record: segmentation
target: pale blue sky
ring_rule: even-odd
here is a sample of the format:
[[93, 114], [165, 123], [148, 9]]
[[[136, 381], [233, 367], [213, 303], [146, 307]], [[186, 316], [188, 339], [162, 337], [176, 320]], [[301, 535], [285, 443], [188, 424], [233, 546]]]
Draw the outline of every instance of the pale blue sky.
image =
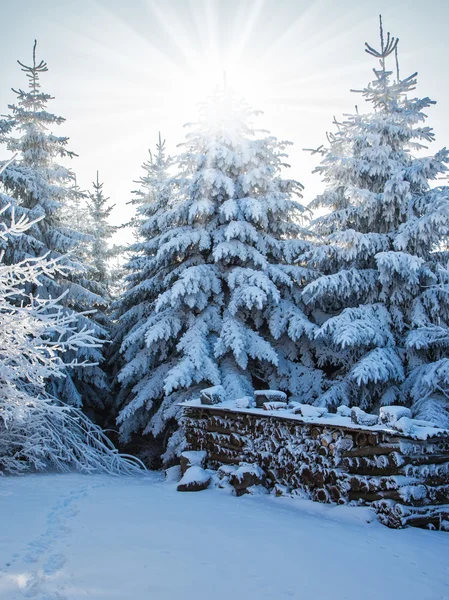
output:
[[385, 28], [400, 38], [401, 75], [419, 71], [418, 93], [438, 101], [437, 105], [429, 110], [429, 124], [435, 127], [437, 141], [433, 149], [449, 144], [449, 83], [448, 70], [449, 48], [449, 0], [407, 1], [327, 0], [137, 0], [24, 0], [0, 4], [2, 32], [0, 59], [0, 114], [14, 98], [11, 87], [24, 87], [26, 83], [16, 60], [29, 61], [34, 37], [38, 38], [38, 57], [48, 61], [49, 71], [42, 79], [43, 89], [56, 96], [50, 109], [68, 119], [59, 131], [71, 138], [70, 146], [80, 157], [71, 162], [82, 188], [89, 186], [98, 168], [107, 193], [116, 204], [115, 222], [128, 220], [130, 210], [126, 205], [148, 148], [153, 147], [160, 129], [172, 149], [184, 139], [183, 123], [195, 119], [197, 101], [221, 79], [221, 68], [226, 67], [229, 81], [264, 113], [258, 122], [278, 137], [292, 141], [290, 174], [306, 185], [305, 202], [309, 202], [321, 187], [318, 176], [310, 174], [317, 161], [302, 151], [303, 147], [316, 147], [325, 141], [325, 131], [331, 129], [332, 116], [351, 111], [361, 99], [348, 91], [370, 82], [375, 61], [364, 52], [364, 42], [378, 43], [378, 13], [383, 13]]

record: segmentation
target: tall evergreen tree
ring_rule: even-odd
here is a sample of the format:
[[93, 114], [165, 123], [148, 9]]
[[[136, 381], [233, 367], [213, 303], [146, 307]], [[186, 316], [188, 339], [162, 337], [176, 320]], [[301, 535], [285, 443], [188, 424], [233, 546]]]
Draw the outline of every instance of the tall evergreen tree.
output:
[[[366, 52], [380, 60], [380, 68], [374, 70], [375, 80], [360, 92], [372, 108], [372, 112], [348, 115], [329, 139], [330, 143], [317, 170], [326, 182], [326, 190], [312, 204], [312, 209], [326, 209], [327, 213], [313, 221], [313, 231], [322, 237], [306, 258], [319, 273], [318, 277], [304, 288], [303, 298], [314, 310], [319, 329], [316, 333], [320, 364], [327, 377], [327, 390], [316, 402], [329, 406], [345, 404], [375, 411], [381, 405], [397, 403], [413, 405], [416, 416], [448, 424], [449, 361], [446, 357], [449, 346], [449, 316], [448, 273], [439, 260], [438, 248], [449, 233], [449, 196], [447, 188], [431, 187], [431, 183], [444, 171], [449, 160], [446, 148], [430, 156], [423, 155], [424, 144], [434, 140], [432, 129], [423, 124], [426, 118], [424, 111], [434, 103], [428, 98], [421, 99], [410, 96], [417, 83], [416, 74], [400, 80], [397, 58], [397, 40], [384, 35], [381, 22], [380, 51], [367, 45]], [[386, 59], [396, 53], [396, 74], [386, 69]]]
[[120, 248], [115, 245], [111, 245], [112, 236], [117, 232], [118, 227], [110, 224], [109, 219], [115, 205], [108, 205], [109, 198], [105, 197], [103, 191], [103, 183], [100, 183], [98, 170], [96, 180], [92, 183], [93, 191], [89, 193], [86, 208], [86, 213], [89, 231], [91, 238], [87, 246], [89, 257], [87, 261], [90, 267], [89, 277], [95, 286], [98, 294], [110, 302], [112, 298], [114, 283], [115, 283], [114, 270], [111, 266], [111, 260], [119, 254]]
[[[17, 96], [17, 103], [9, 106], [10, 114], [2, 123], [0, 141], [11, 151], [17, 154], [16, 160], [6, 168], [0, 177], [5, 191], [15, 201], [1, 216], [7, 222], [13, 207], [17, 216], [26, 218], [30, 222], [40, 219], [12, 244], [5, 249], [5, 261], [9, 264], [46, 255], [51, 259], [58, 259], [63, 266], [71, 268], [55, 278], [42, 276], [37, 287], [34, 283], [29, 290], [43, 298], [58, 297], [65, 292], [64, 305], [69, 313], [76, 313], [78, 329], [92, 330], [98, 338], [104, 339], [108, 333], [103, 327], [82, 312], [104, 306], [105, 300], [90, 289], [85, 266], [80, 263], [78, 249], [85, 239], [83, 234], [72, 228], [72, 223], [64, 217], [64, 207], [80, 200], [81, 195], [72, 171], [56, 161], [75, 157], [74, 153], [67, 149], [68, 138], [54, 135], [51, 129], [62, 124], [64, 119], [47, 111], [47, 104], [53, 97], [41, 91], [40, 76], [49, 69], [44, 61], [36, 62], [36, 41], [33, 48], [33, 61], [31, 67], [19, 62], [28, 79], [28, 90], [13, 90]], [[70, 404], [77, 406], [97, 404], [98, 391], [104, 391], [107, 386], [105, 375], [99, 366], [93, 366], [82, 370], [78, 369], [64, 378], [50, 382], [52, 394]], [[101, 348], [86, 347], [76, 350], [80, 361], [102, 362]], [[67, 356], [69, 362], [73, 359]]]
[[[140, 188], [133, 192], [134, 197], [130, 204], [136, 205], [136, 213], [130, 224], [133, 228], [135, 242], [128, 248], [129, 260], [124, 264], [126, 290], [115, 302], [113, 314], [115, 321], [115, 334], [112, 341], [110, 364], [111, 372], [116, 375], [118, 370], [123, 367], [125, 362], [133, 358], [132, 351], [122, 356], [120, 351], [124, 338], [145, 323], [154, 312], [154, 305], [159, 293], [164, 289], [163, 284], [164, 272], [159, 273], [159, 278], [155, 277], [158, 267], [155, 259], [156, 249], [151, 242], [160, 230], [157, 225], [157, 217], [163, 214], [169, 207], [174, 188], [170, 173], [175, 160], [166, 154], [165, 143], [159, 134], [155, 152], [149, 151], [149, 160], [144, 162], [142, 166], [144, 173], [139, 180]], [[116, 416], [120, 408], [129, 401], [133, 384], [123, 385], [116, 381], [117, 393], [117, 400], [113, 410]], [[142, 433], [143, 427], [134, 427], [133, 432]], [[129, 441], [131, 435], [121, 436], [125, 441]], [[147, 221], [155, 222], [148, 228]], [[154, 453], [158, 454], [158, 450], [153, 448]]]
[[[313, 337], [314, 327], [303, 312], [300, 295], [295, 286], [309, 277], [307, 269], [290, 264], [293, 252], [304, 248], [302, 222], [306, 213], [299, 201], [302, 187], [299, 183], [282, 177], [287, 143], [265, 134], [257, 136], [250, 122], [255, 112], [226, 92], [218, 94], [202, 109], [200, 121], [187, 137], [184, 152], [178, 160], [180, 175], [159, 185], [140, 230], [144, 240], [138, 248], [141, 252], [133, 264], [139, 273], [137, 286], [131, 285], [123, 300], [121, 322], [130, 323], [121, 346], [125, 363], [118, 376], [123, 388], [124, 405], [118, 419], [124, 439], [136, 432], [158, 436], [180, 416], [179, 401], [196, 398], [203, 387], [222, 385], [224, 397], [236, 398], [252, 394], [255, 385], [281, 388], [313, 399], [320, 389], [319, 379], [313, 378], [308, 338]], [[179, 430], [172, 438], [164, 458], [168, 460], [183, 441]]]
[[136, 212], [130, 224], [134, 229], [134, 234], [137, 242], [140, 240], [141, 232], [141, 227], [149, 217], [160, 209], [165, 207], [166, 199], [160, 192], [160, 188], [165, 186], [171, 169], [176, 161], [166, 153], [166, 141], [162, 139], [160, 131], [159, 133], [155, 151], [148, 149], [149, 159], [142, 164], [143, 174], [136, 183], [141, 187], [133, 191], [134, 198], [128, 203], [136, 206]]

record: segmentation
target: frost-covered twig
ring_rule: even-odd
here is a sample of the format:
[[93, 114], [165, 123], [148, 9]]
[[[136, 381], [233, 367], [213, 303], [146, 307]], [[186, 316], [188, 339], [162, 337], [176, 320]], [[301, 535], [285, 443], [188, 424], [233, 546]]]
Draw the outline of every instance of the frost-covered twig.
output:
[[[68, 349], [80, 350], [101, 345], [91, 329], [78, 326], [78, 316], [60, 305], [61, 298], [40, 298], [25, 293], [23, 285], [32, 283], [38, 286], [42, 276], [53, 277], [59, 269], [58, 262], [44, 256], [8, 266], [0, 265], [0, 470], [13, 473], [50, 468], [65, 470], [73, 468], [86, 472], [105, 472], [111, 474], [133, 474], [142, 471], [143, 465], [137, 460], [119, 454], [99, 427], [93, 423], [79, 410], [56, 401], [46, 392], [47, 379], [65, 378], [67, 367], [90, 365], [88, 361], [71, 360], [69, 364], [64, 362], [64, 354]], [[0, 239], [7, 241], [10, 236], [20, 235], [31, 225], [21, 218], [16, 223], [13, 212], [11, 225], [0, 232]]]
[[63, 405], [56, 405], [48, 397], [32, 400], [24, 395], [21, 398], [11, 386], [0, 384], [0, 393], [8, 391], [13, 393], [15, 401], [11, 399], [5, 404], [3, 399], [0, 403], [0, 470], [16, 474], [25, 472], [31, 469], [40, 470], [51, 468], [61, 471], [77, 470], [88, 473], [100, 472], [115, 475], [133, 475], [142, 473], [146, 467], [136, 458], [120, 454], [99, 427], [91, 422], [80, 410]]

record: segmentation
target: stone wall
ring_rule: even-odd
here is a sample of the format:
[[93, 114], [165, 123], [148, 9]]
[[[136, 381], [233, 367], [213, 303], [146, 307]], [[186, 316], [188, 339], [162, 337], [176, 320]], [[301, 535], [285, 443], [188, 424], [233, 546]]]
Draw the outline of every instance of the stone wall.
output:
[[[264, 471], [264, 485], [281, 493], [306, 493], [311, 499], [321, 502], [347, 503], [352, 501], [373, 504], [382, 522], [391, 527], [402, 527], [408, 524], [449, 529], [449, 436], [438, 431], [422, 440], [387, 429], [335, 424], [317, 418], [314, 422], [277, 415], [274, 411], [265, 415], [262, 410], [235, 411], [217, 406], [184, 406], [184, 426], [189, 450], [206, 450], [208, 468], [218, 469], [223, 465], [256, 464]], [[239, 494], [246, 490], [238, 489]]]

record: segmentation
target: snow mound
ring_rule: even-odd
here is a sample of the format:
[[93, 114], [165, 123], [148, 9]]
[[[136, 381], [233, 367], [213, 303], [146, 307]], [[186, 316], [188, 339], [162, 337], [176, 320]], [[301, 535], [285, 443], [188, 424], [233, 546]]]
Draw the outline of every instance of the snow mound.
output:
[[378, 416], [376, 415], [369, 414], [365, 412], [361, 409], [357, 407], [353, 407], [351, 410], [351, 419], [353, 423], [360, 425], [370, 426], [377, 425], [378, 421]]
[[217, 385], [207, 388], [203, 389], [200, 394], [200, 399], [202, 404], [206, 404], [210, 405], [217, 404], [223, 402], [226, 398], [225, 388], [221, 385]]
[[249, 396], [245, 396], [234, 401], [237, 408], [249, 408], [251, 407], [253, 403], [253, 399]]
[[384, 406], [380, 408], [379, 421], [384, 424], [393, 424], [403, 417], [411, 418], [411, 412], [408, 408], [400, 406]]
[[342, 406], [337, 407], [337, 413], [339, 416], [346, 417], [351, 417], [351, 408], [345, 405], [340, 405]]
[[304, 404], [296, 405], [292, 411], [296, 414], [300, 413], [303, 417], [313, 419], [318, 419], [326, 414], [327, 410], [323, 407], [317, 407], [310, 405]]
[[165, 470], [165, 480], [168, 484], [169, 483], [179, 482], [182, 476], [181, 467], [180, 465], [176, 465], [171, 467], [170, 467]]
[[427, 421], [408, 418], [410, 417], [403, 416], [394, 423], [392, 425], [393, 428], [400, 432], [418, 439], [426, 439], [436, 431], [435, 425], [432, 423]]
[[270, 402], [264, 402], [263, 405], [263, 409], [268, 411], [275, 410], [284, 410], [285, 408], [285, 402], [272, 401]]

